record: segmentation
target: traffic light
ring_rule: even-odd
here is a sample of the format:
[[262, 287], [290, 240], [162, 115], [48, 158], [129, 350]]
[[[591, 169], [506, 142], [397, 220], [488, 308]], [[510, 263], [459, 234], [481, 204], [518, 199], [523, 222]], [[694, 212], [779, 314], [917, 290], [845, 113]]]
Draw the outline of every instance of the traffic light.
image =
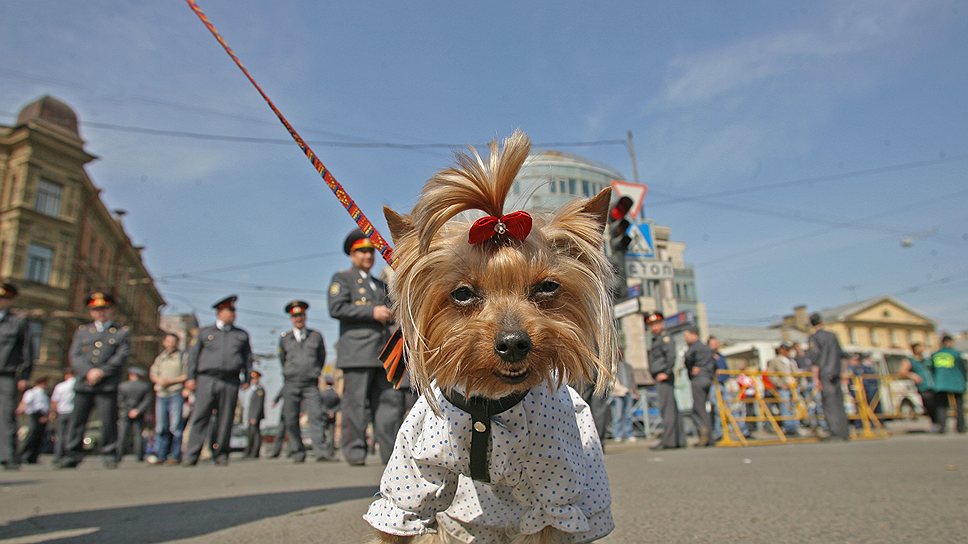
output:
[[631, 242], [631, 238], [628, 234], [630, 223], [626, 216], [633, 205], [633, 200], [627, 196], [622, 196], [613, 206], [609, 212], [608, 221], [609, 257], [615, 272], [615, 284], [612, 289], [613, 297], [617, 300], [626, 298], [628, 293], [627, 286], [625, 259], [626, 252]]

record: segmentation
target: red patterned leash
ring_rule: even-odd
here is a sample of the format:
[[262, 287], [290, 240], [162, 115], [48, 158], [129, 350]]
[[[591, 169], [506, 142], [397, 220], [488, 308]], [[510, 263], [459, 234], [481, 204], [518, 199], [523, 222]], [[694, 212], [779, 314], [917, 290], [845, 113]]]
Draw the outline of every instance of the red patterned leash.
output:
[[[359, 227], [363, 234], [368, 237], [390, 267], [395, 267], [392, 247], [382, 236], [328, 169], [323, 164], [244, 66], [213, 24], [197, 4], [196, 0], [186, 0], [189, 6], [264, 99], [268, 105], [288, 131], [296, 143]], [[386, 371], [388, 380], [398, 388], [404, 373], [406, 356], [399, 328], [389, 341], [380, 357]]]
[[260, 94], [285, 127], [316, 170], [365, 235], [371, 240], [377, 250], [388, 264], [393, 267], [393, 249], [349, 196], [343, 187], [323, 164], [255, 80], [223, 38], [213, 24], [197, 4], [196, 0], [186, 0], [189, 6], [228, 54], [243, 73]]

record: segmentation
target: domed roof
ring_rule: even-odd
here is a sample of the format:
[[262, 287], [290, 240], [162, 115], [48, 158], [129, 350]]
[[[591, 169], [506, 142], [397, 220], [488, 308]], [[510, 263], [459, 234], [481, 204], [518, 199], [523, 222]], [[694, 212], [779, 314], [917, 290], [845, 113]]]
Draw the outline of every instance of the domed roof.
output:
[[33, 121], [42, 120], [66, 130], [79, 139], [77, 114], [67, 104], [49, 95], [46, 95], [26, 105], [18, 114], [17, 125], [22, 125]]

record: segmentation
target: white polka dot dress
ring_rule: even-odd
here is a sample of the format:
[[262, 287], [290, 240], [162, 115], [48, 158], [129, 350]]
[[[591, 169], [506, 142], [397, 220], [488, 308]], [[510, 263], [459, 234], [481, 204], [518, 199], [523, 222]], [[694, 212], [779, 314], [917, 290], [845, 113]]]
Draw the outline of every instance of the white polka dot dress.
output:
[[372, 504], [363, 519], [381, 532], [398, 535], [416, 535], [436, 532], [440, 527], [459, 541], [477, 544], [504, 543], [521, 534], [534, 534], [551, 525], [563, 533], [561, 542], [576, 543], [588, 542], [606, 536], [614, 527], [610, 509], [611, 499], [602, 451], [589, 407], [572, 388], [565, 386], [553, 391], [543, 384], [532, 389], [517, 406], [492, 417], [491, 443], [488, 449], [490, 483], [470, 479], [471, 416], [447, 401], [435, 386], [434, 392], [444, 417], [435, 416], [422, 396], [417, 402], [399, 431], [392, 456], [381, 479], [381, 497]]

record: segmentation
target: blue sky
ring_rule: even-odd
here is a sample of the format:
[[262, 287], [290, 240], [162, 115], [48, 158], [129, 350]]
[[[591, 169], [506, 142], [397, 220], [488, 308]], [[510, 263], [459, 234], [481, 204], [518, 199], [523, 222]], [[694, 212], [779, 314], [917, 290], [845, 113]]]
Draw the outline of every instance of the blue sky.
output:
[[[958, 2], [487, 2], [275, 2], [200, 0], [202, 6], [253, 74], [307, 140], [419, 143], [480, 143], [522, 127], [537, 142], [620, 139], [631, 129], [635, 136], [640, 176], [650, 187], [646, 212], [687, 244], [687, 260], [697, 266], [698, 289], [714, 323], [766, 325], [801, 302], [814, 309], [890, 293], [934, 318], [947, 330], [968, 329], [968, 62], [968, 6]], [[227, 293], [240, 293], [240, 323], [251, 331], [257, 349], [271, 350], [277, 332], [288, 324], [281, 307], [292, 297], [311, 301], [310, 322], [334, 342], [337, 327], [325, 312], [325, 292], [331, 273], [348, 265], [339, 248], [352, 223], [293, 144], [254, 144], [131, 133], [88, 125], [84, 122], [199, 133], [266, 138], [288, 138], [261, 99], [183, 2], [91, 2], [7, 2], [0, 24], [0, 123], [9, 124], [18, 109], [43, 93], [63, 98], [79, 113], [88, 150], [101, 158], [88, 168], [109, 206], [127, 209], [126, 223], [174, 313], [194, 308], [208, 322], [210, 303]], [[317, 154], [382, 229], [381, 205], [408, 211], [425, 179], [450, 163], [450, 150], [353, 149], [312, 144]], [[632, 175], [630, 160], [623, 146], [563, 148]]]

